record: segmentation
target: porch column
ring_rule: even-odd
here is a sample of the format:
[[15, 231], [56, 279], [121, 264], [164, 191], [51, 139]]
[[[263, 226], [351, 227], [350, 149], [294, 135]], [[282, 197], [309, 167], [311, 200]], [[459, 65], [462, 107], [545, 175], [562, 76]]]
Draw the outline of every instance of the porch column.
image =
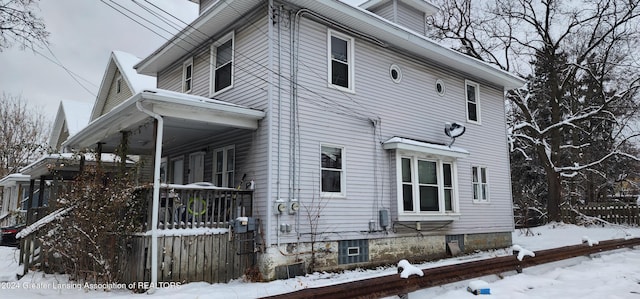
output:
[[154, 124], [155, 129], [154, 132], [154, 149], [155, 153], [154, 164], [153, 197], [151, 224], [151, 287], [148, 292], [153, 293], [157, 289], [158, 277], [158, 215], [160, 191], [160, 168], [162, 153], [163, 130], [164, 126], [164, 121], [162, 116], [144, 108], [142, 102], [136, 102], [136, 107], [141, 111], [155, 119]]

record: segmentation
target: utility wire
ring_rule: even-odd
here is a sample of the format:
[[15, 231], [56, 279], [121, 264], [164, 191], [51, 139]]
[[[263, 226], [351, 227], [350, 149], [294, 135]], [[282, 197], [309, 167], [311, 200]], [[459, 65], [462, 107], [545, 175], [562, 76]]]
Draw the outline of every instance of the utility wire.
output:
[[[32, 47], [31, 48], [32, 51], [37, 54], [63, 69], [77, 84], [90, 94], [95, 97], [97, 95], [90, 90], [83, 84], [78, 80], [78, 78], [96, 87], [98, 87], [90, 81], [78, 74], [72, 71], [68, 68], [58, 59], [49, 46], [45, 44], [46, 47], [51, 54], [55, 59], [51, 58]], [[16, 41], [14, 37], [8, 36]]]

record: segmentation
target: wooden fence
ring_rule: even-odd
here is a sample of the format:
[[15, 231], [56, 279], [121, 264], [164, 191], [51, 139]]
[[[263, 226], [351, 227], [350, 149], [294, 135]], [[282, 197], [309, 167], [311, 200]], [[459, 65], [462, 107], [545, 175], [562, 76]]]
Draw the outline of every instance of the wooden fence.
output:
[[[231, 239], [229, 232], [193, 235], [167, 235], [158, 237], [158, 282], [175, 282], [184, 283], [202, 281], [213, 283], [225, 283], [240, 277], [255, 266], [254, 239], [254, 233], [234, 234]], [[123, 261], [123, 272], [122, 283], [130, 283], [149, 282], [151, 271], [151, 236], [137, 236], [130, 241], [129, 252]]]
[[577, 223], [581, 214], [592, 217], [596, 217], [604, 221], [615, 224], [640, 225], [640, 218], [638, 205], [632, 204], [616, 204], [601, 203], [597, 204], [591, 204], [586, 206], [564, 207], [561, 209], [562, 221], [570, 223]]

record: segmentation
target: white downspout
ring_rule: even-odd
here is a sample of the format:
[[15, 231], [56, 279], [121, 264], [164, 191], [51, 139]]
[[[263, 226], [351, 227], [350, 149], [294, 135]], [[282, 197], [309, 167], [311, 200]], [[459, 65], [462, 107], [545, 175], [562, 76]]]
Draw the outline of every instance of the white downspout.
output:
[[162, 116], [146, 109], [142, 105], [141, 101], [137, 101], [136, 106], [138, 110], [156, 119], [157, 121], [157, 126], [155, 150], [153, 187], [151, 230], [151, 280], [148, 292], [150, 294], [154, 293], [158, 282], [158, 229], [157, 227], [158, 221], [160, 186], [160, 170], [162, 150], [163, 130], [164, 125]]
[[271, 246], [271, 228], [271, 220], [273, 216], [272, 205], [273, 205], [272, 194], [273, 172], [272, 174], [273, 166], [273, 139], [272, 134], [274, 113], [273, 112], [273, 75], [272, 77], [273, 64], [273, 0], [269, 0], [268, 3], [268, 58], [267, 81], [268, 86], [267, 90], [268, 106], [267, 110], [268, 112], [268, 137], [267, 144], [268, 142], [267, 159], [267, 187], [266, 208], [267, 212], [266, 219], [267, 219], [266, 228], [267, 233], [265, 239], [266, 247]]

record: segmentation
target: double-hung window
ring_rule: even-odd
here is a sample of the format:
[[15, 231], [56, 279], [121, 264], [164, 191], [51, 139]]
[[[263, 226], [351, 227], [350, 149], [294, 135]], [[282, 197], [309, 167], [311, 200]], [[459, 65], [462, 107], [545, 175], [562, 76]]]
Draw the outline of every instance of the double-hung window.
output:
[[214, 152], [214, 184], [219, 187], [234, 187], [235, 155], [235, 145], [231, 145], [225, 147], [216, 149]]
[[479, 84], [467, 80], [465, 83], [466, 111], [467, 109], [467, 122], [481, 123], [480, 116], [480, 103]]
[[486, 167], [474, 166], [472, 169], [472, 177], [473, 199], [476, 202], [489, 202], [489, 195], [487, 175], [487, 171]]
[[193, 85], [192, 87], [193, 81], [193, 60], [194, 59], [190, 58], [183, 63], [182, 74], [182, 92], [187, 93], [191, 92]]
[[233, 87], [234, 65], [234, 33], [232, 32], [219, 39], [219, 40], [211, 45], [211, 59], [212, 63], [211, 70], [211, 76], [212, 80], [210, 93], [213, 95], [221, 92]]
[[354, 91], [354, 39], [331, 30], [328, 31], [328, 81], [330, 86], [335, 88], [352, 92]]
[[321, 188], [321, 194], [324, 196], [345, 196], [345, 170], [343, 162], [344, 156], [344, 148], [342, 147], [326, 145], [321, 145], [321, 182], [320, 180]]

